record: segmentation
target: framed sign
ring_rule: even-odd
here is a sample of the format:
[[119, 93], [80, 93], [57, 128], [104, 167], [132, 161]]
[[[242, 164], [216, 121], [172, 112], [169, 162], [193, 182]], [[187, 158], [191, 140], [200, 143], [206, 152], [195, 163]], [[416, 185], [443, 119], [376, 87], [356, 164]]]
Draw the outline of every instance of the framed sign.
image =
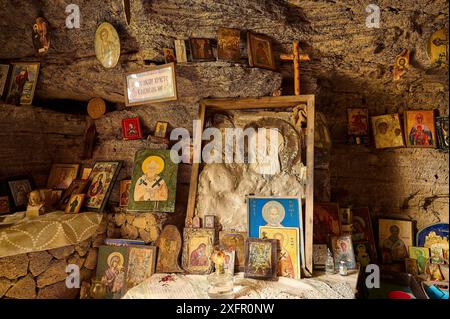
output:
[[129, 106], [140, 105], [153, 102], [172, 101], [177, 99], [177, 93], [175, 69], [175, 63], [170, 63], [159, 66], [155, 66], [139, 72], [128, 73], [125, 78], [125, 89], [126, 105]]

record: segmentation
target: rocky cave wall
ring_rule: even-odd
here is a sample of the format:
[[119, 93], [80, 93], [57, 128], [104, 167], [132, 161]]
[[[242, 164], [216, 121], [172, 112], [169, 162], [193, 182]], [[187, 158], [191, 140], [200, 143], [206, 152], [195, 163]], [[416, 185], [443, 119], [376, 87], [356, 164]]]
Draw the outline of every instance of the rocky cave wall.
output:
[[[180, 91], [178, 101], [124, 109], [123, 104], [123, 73], [163, 61], [163, 47], [173, 47], [173, 40], [191, 37], [214, 37], [218, 27], [225, 26], [256, 31], [273, 37], [276, 53], [291, 53], [291, 40], [300, 39], [302, 51], [311, 55], [311, 61], [302, 63], [301, 74], [302, 94], [316, 94], [316, 108], [327, 116], [334, 145], [330, 152], [317, 151], [316, 191], [320, 200], [332, 199], [344, 205], [369, 206], [376, 215], [394, 216], [401, 215], [417, 219], [420, 227], [439, 220], [448, 221], [448, 155], [427, 149], [376, 150], [372, 147], [346, 145], [346, 108], [351, 107], [368, 107], [371, 114], [376, 115], [408, 109], [438, 109], [441, 114], [448, 114], [448, 71], [434, 68], [426, 57], [426, 41], [432, 32], [448, 24], [448, 1], [413, 0], [403, 3], [396, 1], [377, 1], [381, 11], [381, 28], [366, 28], [366, 1], [281, 1], [255, 0], [233, 1], [176, 0], [132, 1], [132, 23], [126, 26], [121, 0], [110, 1], [108, 6], [98, 0], [32, 2], [22, 1], [0, 1], [0, 42], [5, 44], [0, 50], [0, 60], [4, 62], [23, 61], [41, 61], [41, 70], [34, 103], [45, 108], [1, 106], [2, 149], [0, 174], [4, 176], [31, 172], [42, 186], [52, 162], [79, 162], [85, 121], [85, 115], [65, 114], [68, 110], [63, 100], [57, 108], [58, 112], [48, 111], [45, 107], [61, 98], [83, 102], [99, 95], [111, 103], [113, 111], [96, 121], [98, 135], [93, 160], [82, 163], [89, 166], [96, 159], [125, 159], [126, 165], [119, 179], [131, 174], [131, 165], [134, 151], [142, 147], [165, 147], [144, 141], [121, 141], [120, 119], [139, 114], [145, 131], [150, 132], [158, 120], [167, 121], [174, 127], [181, 126], [191, 130], [192, 120], [197, 112], [198, 100], [205, 97], [252, 97], [269, 95], [282, 85], [284, 94], [292, 94], [291, 63], [279, 64], [281, 73], [249, 68], [245, 65], [221, 62], [193, 63], [177, 66], [177, 81]], [[93, 41], [96, 25], [106, 20], [115, 25], [121, 38], [122, 56], [117, 68], [104, 70], [95, 58]], [[45, 15], [52, 27], [51, 51], [42, 59], [34, 56], [31, 38], [31, 28], [37, 15]], [[187, 194], [190, 166], [180, 167], [177, 206], [176, 223], [181, 223]], [[411, 67], [399, 81], [392, 81], [392, 67], [396, 56], [406, 48], [412, 49]], [[65, 26], [65, 6], [77, 2], [81, 11], [81, 29], [68, 30]], [[117, 187], [110, 200], [117, 201]]]

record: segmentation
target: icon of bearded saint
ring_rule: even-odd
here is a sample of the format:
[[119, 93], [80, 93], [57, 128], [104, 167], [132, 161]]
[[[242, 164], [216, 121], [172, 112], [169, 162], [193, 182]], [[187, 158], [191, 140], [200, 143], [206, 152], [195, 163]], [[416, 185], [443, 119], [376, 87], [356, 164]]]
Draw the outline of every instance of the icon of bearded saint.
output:
[[168, 201], [168, 189], [167, 185], [164, 180], [159, 174], [164, 171], [165, 165], [164, 161], [161, 157], [157, 156], [148, 156], [144, 161], [142, 165], [142, 170], [143, 174], [138, 180], [135, 186], [134, 195], [134, 201]]
[[33, 27], [33, 41], [35, 48], [37, 52], [42, 54], [47, 52], [49, 48], [50, 42], [48, 35], [48, 24], [47, 22], [44, 18], [40, 17], [36, 19], [36, 22]]

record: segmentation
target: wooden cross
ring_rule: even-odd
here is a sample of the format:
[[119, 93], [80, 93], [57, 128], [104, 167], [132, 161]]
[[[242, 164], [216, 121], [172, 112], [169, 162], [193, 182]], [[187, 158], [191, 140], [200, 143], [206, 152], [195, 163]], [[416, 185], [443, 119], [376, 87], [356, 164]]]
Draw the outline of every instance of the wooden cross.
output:
[[310, 59], [309, 55], [305, 54], [300, 54], [300, 52], [299, 41], [295, 40], [293, 43], [293, 54], [281, 54], [279, 58], [283, 61], [293, 61], [294, 67], [294, 78], [295, 94], [296, 96], [300, 95], [300, 62], [305, 61], [310, 61]]

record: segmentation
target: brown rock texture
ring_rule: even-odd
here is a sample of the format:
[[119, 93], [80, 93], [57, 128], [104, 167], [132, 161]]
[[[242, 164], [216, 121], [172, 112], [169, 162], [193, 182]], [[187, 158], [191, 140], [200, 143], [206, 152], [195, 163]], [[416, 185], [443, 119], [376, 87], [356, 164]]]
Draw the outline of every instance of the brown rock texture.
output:
[[71, 246], [67, 246], [59, 248], [49, 250], [49, 253], [52, 255], [57, 259], [63, 259], [67, 257], [73, 253], [75, 249], [73, 245], [69, 245]]
[[97, 264], [97, 258], [98, 252], [97, 254], [97, 249], [93, 248], [92, 247], [89, 251], [84, 264], [84, 267], [91, 270], [95, 269]]
[[36, 296], [36, 284], [31, 274], [28, 274], [28, 275], [24, 277], [17, 281], [17, 282], [12, 288], [8, 290], [5, 296], [9, 298], [18, 299], [34, 299]]
[[36, 277], [37, 276], [44, 272], [48, 267], [52, 259], [52, 255], [50, 254], [46, 251], [43, 251], [39, 252], [33, 252], [28, 254], [30, 262], [29, 266], [29, 270], [32, 274], [32, 275]]
[[2, 258], [0, 258], [0, 278], [5, 277], [8, 279], [16, 279], [24, 276], [27, 274], [29, 261], [27, 254], [21, 254], [19, 255]]
[[66, 267], [66, 261], [64, 260], [55, 260], [53, 261], [52, 261], [49, 267], [47, 270], [37, 277], [37, 287], [40, 288], [59, 282], [64, 280], [67, 278]]
[[40, 288], [36, 298], [39, 299], [74, 299], [78, 297], [79, 296], [80, 288], [67, 288], [66, 283], [65, 281], [61, 281], [47, 286], [41, 289]]
[[2, 298], [6, 293], [11, 286], [13, 286], [14, 282], [14, 281], [6, 279], [7, 278], [0, 278], [0, 298]]

